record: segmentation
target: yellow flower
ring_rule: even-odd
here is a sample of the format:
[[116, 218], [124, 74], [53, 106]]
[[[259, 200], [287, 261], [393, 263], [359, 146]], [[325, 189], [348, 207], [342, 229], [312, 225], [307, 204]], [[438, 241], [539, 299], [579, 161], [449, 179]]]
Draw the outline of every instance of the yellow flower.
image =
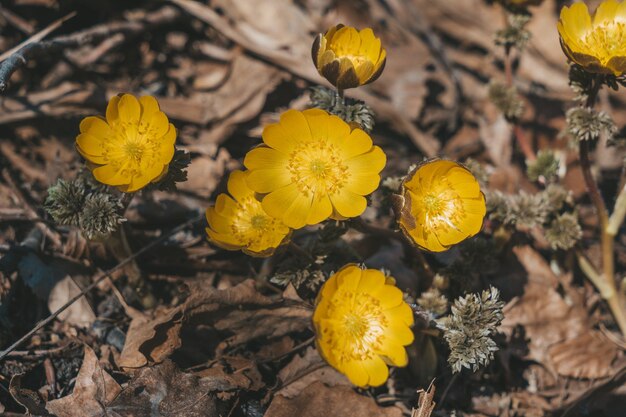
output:
[[365, 210], [367, 203], [364, 196], [371, 193], [378, 187], [380, 179], [379, 174], [386, 162], [386, 156], [380, 148], [372, 145], [372, 139], [361, 129], [351, 129], [349, 125], [338, 117], [319, 109], [310, 109], [305, 111], [289, 110], [281, 115], [279, 123], [267, 126], [263, 133], [264, 145], [251, 150], [244, 159], [244, 166], [249, 169], [248, 184], [254, 191], [265, 195], [262, 200], [262, 206], [269, 215], [281, 219], [287, 226], [297, 229], [307, 225], [316, 224], [329, 218], [342, 219], [359, 216]]
[[237, 170], [230, 174], [227, 185], [228, 191], [231, 196], [224, 194], [218, 195], [215, 206], [207, 208], [206, 215], [209, 227], [205, 229], [210, 241], [224, 249], [233, 250], [238, 250], [242, 249], [244, 253], [255, 256], [270, 256], [289, 234], [291, 230], [279, 220], [267, 215], [256, 198], [254, 191], [249, 188], [246, 182], [246, 173]]
[[485, 198], [477, 181], [468, 169], [455, 162], [443, 160], [436, 160], [422, 164], [408, 175], [402, 186], [402, 194], [395, 209], [398, 216], [398, 223], [404, 234], [419, 247], [435, 252], [443, 251], [478, 233], [481, 229], [486, 210]]
[[585, 3], [576, 3], [569, 7], [562, 8], [558, 25], [562, 49], [569, 59], [589, 72], [607, 74], [622, 75], [626, 70], [626, 2], [618, 2], [614, 0], [609, 0], [601, 3], [592, 19]]
[[386, 60], [386, 50], [382, 48], [380, 39], [375, 36], [371, 28], [367, 28], [360, 31], [340, 24], [331, 28], [324, 34], [320, 34], [316, 37], [312, 49], [312, 57], [319, 73], [340, 90], [357, 87], [375, 81], [381, 74], [384, 68]]
[[88, 166], [97, 181], [107, 185], [116, 186], [123, 192], [134, 192], [159, 179], [166, 173], [175, 151], [176, 129], [161, 110], [155, 97], [147, 96], [136, 98], [128, 93], [120, 96], [115, 96], [109, 102], [106, 112], [106, 119], [92, 116], [83, 119], [80, 125], [80, 133], [76, 139], [77, 150], [88, 162]]
[[412, 344], [414, 337], [410, 327], [414, 322], [412, 310], [403, 300], [403, 293], [395, 286], [392, 278], [386, 278], [382, 272], [372, 269], [362, 269], [355, 265], [347, 265], [329, 278], [322, 288], [318, 297], [313, 318], [316, 334], [316, 343], [321, 356], [333, 367], [348, 377], [353, 384], [361, 387], [382, 385], [388, 378], [387, 364], [403, 367], [407, 365], [408, 359], [404, 346]]

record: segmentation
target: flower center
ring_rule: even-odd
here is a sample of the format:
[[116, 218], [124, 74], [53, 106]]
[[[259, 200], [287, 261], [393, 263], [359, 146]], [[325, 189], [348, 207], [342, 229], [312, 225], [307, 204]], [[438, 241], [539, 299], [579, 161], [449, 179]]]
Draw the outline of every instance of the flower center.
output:
[[144, 150], [143, 146], [137, 142], [129, 142], [131, 141], [127, 142], [126, 143], [124, 147], [125, 151], [129, 157], [136, 160], [140, 160]]
[[436, 190], [423, 196], [416, 196], [413, 214], [415, 218], [420, 218], [420, 211], [424, 218], [426, 228], [440, 228], [444, 231], [450, 228], [458, 230], [457, 226], [465, 215], [460, 197], [452, 188], [453, 187], [446, 185], [438, 190]]
[[305, 196], [316, 195], [331, 195], [339, 191], [345, 184], [349, 175], [348, 168], [345, 164], [338, 149], [333, 145], [321, 140], [313, 142], [304, 143], [297, 147], [291, 154], [287, 167], [289, 171], [293, 182]]
[[587, 48], [591, 55], [599, 58], [602, 64], [606, 64], [612, 56], [622, 56], [626, 55], [626, 24], [622, 22], [609, 21], [593, 27], [584, 37], [582, 40], [583, 45]]
[[338, 290], [331, 301], [328, 312], [328, 317], [336, 324], [333, 331], [324, 335], [327, 341], [338, 354], [340, 361], [365, 360], [371, 358], [382, 345], [384, 337], [387, 331], [388, 321], [379, 300], [366, 293], [356, 293], [349, 291]]
[[238, 202], [238, 208], [233, 217], [230, 227], [232, 235], [240, 242], [246, 246], [251, 247], [262, 247], [266, 248], [271, 247], [276, 244], [273, 240], [278, 234], [278, 230], [281, 225], [279, 221], [268, 216], [263, 210], [260, 202], [251, 196]]
[[349, 313], [344, 316], [344, 327], [350, 336], [356, 339], [361, 339], [365, 334], [368, 328], [368, 322], [362, 317], [356, 315], [352, 313]]
[[267, 224], [267, 216], [257, 214], [253, 216], [251, 220], [251, 224], [252, 228], [257, 229], [264, 229]]

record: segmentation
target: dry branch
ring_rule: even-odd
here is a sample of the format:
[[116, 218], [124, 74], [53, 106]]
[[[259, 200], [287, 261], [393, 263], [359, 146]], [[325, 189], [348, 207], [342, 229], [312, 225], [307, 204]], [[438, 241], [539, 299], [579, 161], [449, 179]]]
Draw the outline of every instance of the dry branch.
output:
[[176, 8], [165, 6], [155, 11], [145, 14], [142, 19], [110, 22], [68, 35], [59, 36], [48, 41], [41, 41], [29, 43], [24, 46], [0, 63], [0, 92], [5, 91], [11, 75], [30, 61], [42, 56], [47, 56], [93, 43], [121, 34], [127, 39], [149, 30], [173, 22], [182, 15]]

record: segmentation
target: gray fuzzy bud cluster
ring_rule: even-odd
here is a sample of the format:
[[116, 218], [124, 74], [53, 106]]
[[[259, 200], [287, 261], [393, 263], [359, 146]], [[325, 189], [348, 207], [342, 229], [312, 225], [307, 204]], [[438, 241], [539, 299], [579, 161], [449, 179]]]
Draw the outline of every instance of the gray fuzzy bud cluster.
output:
[[545, 236], [553, 249], [562, 249], [567, 250], [572, 248], [582, 237], [582, 230], [577, 218], [573, 213], [565, 213], [556, 217], [545, 230]]
[[431, 317], [440, 317], [448, 311], [449, 302], [446, 296], [442, 294], [440, 290], [435, 287], [433, 287], [428, 290], [422, 293], [418, 299], [417, 297], [416, 303], [423, 309], [428, 312]]
[[602, 134], [606, 134], [610, 138], [616, 133], [617, 129], [612, 119], [607, 113], [586, 107], [576, 107], [566, 111], [566, 133], [572, 137], [576, 142], [584, 140], [598, 140]]
[[493, 358], [498, 346], [492, 338], [497, 332], [498, 327], [504, 318], [503, 311], [504, 303], [499, 300], [500, 294], [496, 288], [491, 287], [480, 294], [468, 294], [455, 300], [451, 308], [451, 314], [437, 321], [437, 327], [443, 331], [445, 339], [451, 351], [448, 362], [454, 373], [460, 372], [464, 367], [475, 371], [479, 368], [488, 364]]
[[508, 121], [516, 121], [522, 116], [524, 109], [524, 104], [519, 95], [516, 88], [514, 86], [510, 87], [500, 83], [492, 81], [489, 85], [488, 94], [491, 101], [503, 114]]
[[125, 220], [121, 214], [122, 205], [117, 197], [108, 193], [106, 188], [91, 183], [82, 176], [70, 181], [60, 180], [48, 189], [48, 196], [43, 206], [59, 225], [68, 225], [79, 226], [86, 237], [90, 239], [97, 237], [104, 237], [116, 230], [120, 223]]
[[553, 151], [549, 150], [540, 150], [537, 154], [536, 160], [527, 162], [527, 172], [528, 178], [532, 181], [537, 181], [542, 178], [547, 182], [556, 179], [559, 168], [559, 161]]
[[508, 23], [509, 23], [506, 28], [496, 32], [495, 41], [496, 44], [508, 48], [515, 47], [519, 50], [523, 50], [527, 44], [531, 37], [531, 35], [529, 31], [525, 29], [526, 24], [530, 21], [530, 14], [512, 13], [507, 15]]
[[342, 98], [336, 91], [323, 87], [319, 86], [311, 88], [310, 99], [310, 103], [311, 107], [319, 108], [339, 117], [349, 124], [353, 123], [357, 124], [360, 128], [369, 133], [373, 130], [374, 124], [374, 112], [370, 107], [361, 101]]

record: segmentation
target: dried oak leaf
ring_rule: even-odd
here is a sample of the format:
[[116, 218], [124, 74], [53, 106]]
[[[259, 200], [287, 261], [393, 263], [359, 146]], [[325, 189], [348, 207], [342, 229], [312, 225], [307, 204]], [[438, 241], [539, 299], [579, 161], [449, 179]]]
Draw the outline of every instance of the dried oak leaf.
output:
[[255, 362], [241, 357], [224, 357], [213, 364], [210, 368], [199, 371], [195, 374], [202, 379], [203, 386], [213, 391], [218, 391], [222, 393], [230, 391], [242, 389], [250, 391], [256, 391], [265, 386], [261, 375], [257, 367]]
[[139, 417], [163, 416], [174, 417], [218, 417], [215, 397], [211, 392], [211, 387], [206, 385], [200, 378], [192, 374], [182, 372], [169, 360], [155, 366], [143, 368], [136, 373], [125, 388], [107, 408], [108, 415], [113, 415]]
[[296, 355], [284, 368], [279, 371], [278, 376], [281, 387], [277, 394], [285, 398], [291, 399], [299, 395], [303, 390], [316, 381], [321, 382], [328, 386], [339, 386], [337, 385], [352, 386], [346, 377], [331, 367], [321, 358], [317, 350], [313, 347], [309, 347], [302, 356]]
[[[541, 255], [529, 246], [515, 247], [514, 252], [528, 274], [528, 279], [522, 296], [511, 301], [504, 309], [505, 317], [501, 327], [507, 334], [511, 334], [516, 325], [523, 325], [530, 340], [528, 359], [534, 360], [552, 371], [564, 376], [573, 376], [591, 378], [607, 376], [611, 374], [610, 364], [618, 353], [616, 347], [607, 341], [600, 349], [601, 339], [599, 333], [592, 329], [582, 295], [569, 285], [569, 277], [555, 275]], [[564, 289], [564, 297], [556, 290], [559, 285]], [[589, 348], [590, 343], [598, 349]], [[568, 368], [576, 365], [576, 369]]]
[[81, 417], [99, 417], [106, 413], [106, 406], [117, 397], [121, 390], [121, 388], [113, 378], [105, 371], [101, 367], [94, 351], [89, 347], [85, 345], [84, 358], [72, 394], [62, 398], [48, 402], [46, 406], [47, 411], [59, 417], [76, 417], [79, 409]]
[[[229, 345], [243, 343], [253, 338], [267, 335], [280, 336], [294, 327], [289, 322], [295, 318], [282, 310], [278, 312], [288, 314], [282, 317], [274, 316], [261, 308], [259, 317], [255, 317], [254, 310], [279, 302], [263, 295], [257, 291], [253, 280], [246, 280], [238, 285], [222, 290], [218, 290], [212, 286], [201, 283], [190, 284], [190, 296], [185, 303], [177, 307], [158, 312], [156, 317], [149, 319], [138, 317], [132, 320], [118, 364], [122, 368], [139, 368], [151, 363], [160, 363], [181, 346], [180, 331], [185, 322], [192, 317], [203, 313], [209, 320], [217, 320], [223, 327], [227, 324], [244, 331], [254, 328], [254, 333], [249, 335], [236, 335], [229, 339]], [[229, 314], [235, 314], [236, 319], [229, 318]], [[248, 323], [238, 323], [237, 320], [244, 320]], [[286, 324], [279, 325], [282, 319]], [[215, 313], [220, 310], [219, 318]]]
[[264, 417], [291, 417], [295, 416], [302, 417], [349, 417], [353, 416], [366, 417], [399, 417], [403, 416], [401, 408], [395, 407], [381, 407], [371, 398], [357, 394], [352, 388], [343, 386], [328, 387], [320, 382], [314, 382], [301, 392], [296, 398], [288, 399], [279, 395], [274, 398]]

